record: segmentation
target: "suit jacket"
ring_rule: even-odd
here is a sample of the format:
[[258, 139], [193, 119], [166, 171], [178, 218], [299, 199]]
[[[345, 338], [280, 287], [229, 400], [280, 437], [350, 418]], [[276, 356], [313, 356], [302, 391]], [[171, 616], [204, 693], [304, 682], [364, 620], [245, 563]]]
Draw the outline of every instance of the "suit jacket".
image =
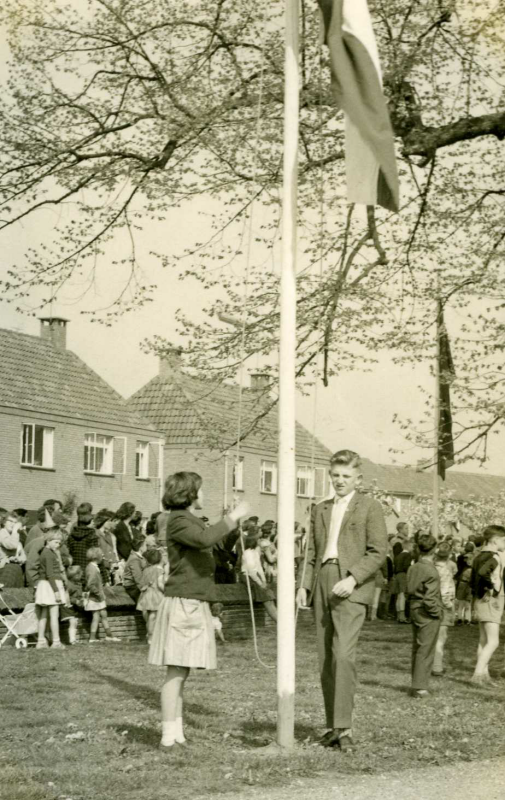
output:
[[[387, 531], [381, 506], [379, 502], [365, 495], [356, 492], [349, 504], [341, 524], [338, 541], [338, 552], [342, 578], [352, 575], [358, 583], [348, 599], [354, 602], [372, 604], [375, 585], [374, 575], [386, 561], [388, 541]], [[333, 499], [329, 499], [318, 504], [313, 508], [309, 536], [306, 568], [301, 587], [313, 593], [322, 563], [330, 527]]]

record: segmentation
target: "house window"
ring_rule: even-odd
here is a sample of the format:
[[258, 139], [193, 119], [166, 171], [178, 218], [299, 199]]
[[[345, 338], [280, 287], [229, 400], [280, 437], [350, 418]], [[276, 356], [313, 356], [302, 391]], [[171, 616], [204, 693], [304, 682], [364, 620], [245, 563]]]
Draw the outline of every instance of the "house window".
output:
[[137, 441], [136, 450], [136, 459], [135, 474], [136, 478], [145, 479], [149, 478], [149, 442], [143, 441]]
[[323, 497], [325, 493], [325, 484], [326, 472], [324, 468], [317, 467], [312, 469], [308, 466], [299, 466], [297, 469], [297, 496], [314, 498]]
[[101, 474], [112, 474], [113, 470], [113, 437], [106, 436], [94, 433], [86, 433], [84, 443], [84, 471]]
[[233, 467], [232, 484], [233, 490], [239, 491], [243, 491], [244, 487], [243, 483], [243, 479], [244, 457], [239, 457], [239, 461], [235, 460]]
[[22, 442], [21, 463], [25, 465], [49, 468], [53, 468], [53, 452], [54, 428], [33, 424], [23, 424], [22, 435]]
[[297, 496], [304, 497], [309, 497], [313, 496], [313, 474], [311, 468], [307, 466], [299, 466], [297, 469]]
[[260, 485], [260, 491], [266, 493], [275, 494], [277, 490], [277, 466], [275, 462], [265, 461], [261, 460]]

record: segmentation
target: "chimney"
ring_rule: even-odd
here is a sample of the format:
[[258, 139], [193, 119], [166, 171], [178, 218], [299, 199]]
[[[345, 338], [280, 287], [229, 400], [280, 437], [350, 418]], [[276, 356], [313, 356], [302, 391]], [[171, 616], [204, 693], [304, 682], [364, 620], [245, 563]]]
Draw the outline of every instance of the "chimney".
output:
[[170, 377], [174, 371], [180, 371], [182, 366], [182, 347], [170, 347], [165, 349], [162, 355], [159, 356], [159, 376], [163, 378]]
[[62, 350], [66, 350], [66, 337], [68, 320], [62, 317], [52, 316], [38, 318], [40, 319], [40, 335], [42, 339], [49, 342], [55, 347]]
[[254, 391], [266, 391], [270, 384], [271, 378], [269, 374], [270, 373], [257, 371], [252, 373], [251, 374], [251, 389]]

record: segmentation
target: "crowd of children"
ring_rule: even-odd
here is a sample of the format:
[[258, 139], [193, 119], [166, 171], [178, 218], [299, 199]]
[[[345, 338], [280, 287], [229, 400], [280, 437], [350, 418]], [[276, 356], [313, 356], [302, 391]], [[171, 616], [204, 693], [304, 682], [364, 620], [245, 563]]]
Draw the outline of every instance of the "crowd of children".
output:
[[[71, 645], [77, 642], [78, 608], [90, 615], [89, 643], [98, 642], [100, 624], [104, 632], [104, 642], [120, 641], [112, 634], [107, 615], [105, 587], [121, 584], [142, 614], [146, 624], [147, 642], [151, 641], [169, 570], [163, 533], [166, 520], [158, 520], [158, 512], [142, 525], [142, 517], [131, 503], [124, 503], [116, 514], [104, 508], [94, 515], [90, 503], [81, 503], [76, 510], [76, 521], [70, 525], [61, 512], [61, 504], [53, 500], [46, 502], [38, 514], [38, 522], [29, 531], [24, 528], [22, 513], [0, 513], [0, 583], [9, 586], [28, 585], [34, 589], [38, 616], [37, 649], [49, 648], [48, 633], [52, 649], [64, 648], [60, 636], [60, 623], [68, 623], [68, 640]], [[498, 525], [488, 526], [480, 536], [472, 536], [464, 543], [447, 536], [441, 542], [420, 530], [411, 538], [406, 523], [398, 523], [396, 536], [391, 537], [388, 558], [377, 576], [373, 604], [368, 610], [369, 620], [396, 618], [399, 624], [411, 623], [413, 631], [412, 695], [420, 698], [427, 695], [430, 677], [444, 674], [444, 651], [450, 627], [479, 623], [480, 632], [476, 667], [472, 680], [479, 683], [489, 683], [489, 662], [499, 643], [500, 622], [504, 604], [505, 528]], [[243, 535], [227, 542], [226, 537], [214, 551], [217, 583], [245, 582], [256, 600], [263, 603], [268, 614], [276, 620], [275, 587], [277, 568], [276, 525], [271, 519], [260, 525], [257, 517], [251, 517], [243, 523]], [[304, 530], [299, 524], [295, 533], [295, 565], [297, 570], [303, 570]], [[223, 610], [221, 604], [213, 604], [215, 635], [224, 640], [220, 618]], [[116, 534], [118, 529], [121, 545], [121, 557]]]
[[420, 699], [427, 695], [430, 677], [444, 675], [444, 652], [450, 628], [456, 625], [479, 624], [479, 642], [475, 670], [471, 680], [477, 683], [490, 683], [489, 662], [499, 643], [500, 622], [504, 609], [505, 527], [491, 524], [479, 535], [471, 536], [464, 544], [450, 535], [439, 541], [430, 534], [418, 531], [411, 539], [408, 535], [408, 525], [399, 522], [396, 537], [391, 537], [389, 554], [381, 572], [382, 583], [376, 592], [374, 604], [369, 610], [369, 619], [387, 619], [393, 617], [401, 624], [411, 624], [413, 635], [411, 695]]

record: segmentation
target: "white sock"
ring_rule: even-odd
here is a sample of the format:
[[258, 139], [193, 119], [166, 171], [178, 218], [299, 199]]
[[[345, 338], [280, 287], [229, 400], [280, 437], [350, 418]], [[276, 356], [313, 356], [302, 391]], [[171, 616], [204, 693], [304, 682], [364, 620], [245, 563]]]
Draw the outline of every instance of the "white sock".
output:
[[170, 746], [174, 744], [176, 740], [176, 721], [172, 720], [173, 721], [162, 721], [162, 745], [166, 746]]
[[184, 736], [183, 727], [183, 721], [182, 716], [176, 718], [175, 723], [175, 741], [178, 743], [184, 743], [186, 740]]

